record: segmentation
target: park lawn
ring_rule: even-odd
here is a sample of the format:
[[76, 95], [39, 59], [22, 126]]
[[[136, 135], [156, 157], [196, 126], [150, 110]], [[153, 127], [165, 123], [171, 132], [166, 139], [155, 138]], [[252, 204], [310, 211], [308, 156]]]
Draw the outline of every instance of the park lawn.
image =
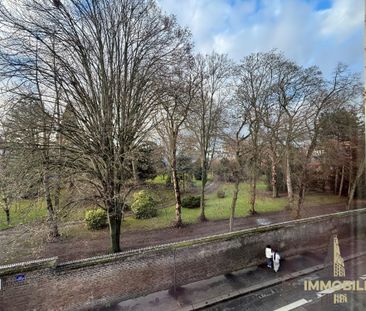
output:
[[16, 225], [28, 223], [27, 224], [37, 221], [41, 220], [47, 216], [47, 211], [44, 204], [44, 200], [22, 200], [12, 204], [10, 211], [10, 220], [11, 222], [9, 226], [6, 223], [6, 215], [2, 208], [0, 210], [0, 230], [12, 227]]
[[157, 175], [155, 178], [147, 180], [146, 182], [152, 184], [161, 185], [165, 185], [166, 181], [167, 175]]
[[[26, 199], [13, 203], [10, 209], [10, 216], [11, 222], [9, 226], [6, 223], [6, 214], [0, 206], [0, 230], [6, 229], [21, 224], [31, 224], [35, 222], [44, 220], [47, 216], [47, 211], [44, 198], [41, 198], [37, 200]], [[76, 205], [66, 210], [59, 211], [58, 220], [60, 224], [76, 221], [84, 221], [86, 210], [97, 208], [96, 206], [91, 205], [87, 206], [83, 205]], [[163, 185], [156, 183], [149, 189], [159, 204], [164, 204], [174, 201], [174, 193], [172, 189], [168, 189]], [[64, 197], [64, 189], [61, 193], [61, 207]], [[143, 190], [141, 188], [135, 191]]]
[[[126, 217], [123, 225], [126, 230], [144, 230], [157, 229], [171, 226], [173, 224], [175, 217], [175, 206], [171, 206], [163, 209], [159, 209], [158, 216], [153, 218], [140, 220], [136, 219], [132, 216]], [[218, 198], [216, 192], [211, 193], [206, 196], [206, 217], [210, 220], [228, 219], [230, 215], [230, 210], [232, 197], [233, 185], [231, 184], [224, 184], [219, 187], [219, 190], [223, 190], [226, 194], [225, 198]], [[249, 196], [248, 192], [249, 188], [249, 184], [241, 184], [237, 203], [236, 214], [237, 217], [242, 217], [249, 214]], [[269, 199], [259, 196], [258, 195], [257, 206], [258, 212], [264, 212], [280, 210], [285, 206], [286, 199]], [[182, 213], [182, 218], [184, 223], [196, 223], [200, 212], [200, 208], [190, 209], [183, 208]], [[258, 184], [258, 190], [264, 190], [266, 186], [263, 184]]]
[[[166, 178], [169, 176], [165, 175], [158, 175], [153, 179], [147, 180], [148, 185], [149, 184], [156, 185], [165, 185], [166, 183]], [[202, 181], [197, 179], [193, 178], [192, 183], [193, 187], [197, 188], [200, 187], [201, 187]], [[207, 176], [207, 181], [210, 182], [213, 180], [213, 176], [210, 172]]]
[[[171, 206], [167, 208], [159, 209], [158, 216], [150, 219], [139, 220], [131, 216], [126, 217], [123, 226], [124, 230], [149, 230], [169, 227], [173, 224], [175, 217], [175, 207]], [[210, 220], [228, 219], [230, 216], [230, 211], [233, 188], [233, 184], [224, 184], [219, 187], [219, 190], [223, 190], [226, 194], [225, 198], [218, 198], [216, 192], [206, 195], [206, 217]], [[270, 197], [269, 193], [265, 192], [266, 186], [264, 183], [258, 183], [257, 188], [259, 193], [257, 194], [256, 211], [260, 213], [273, 212], [283, 210], [287, 204], [287, 198], [283, 197], [274, 199]], [[249, 199], [249, 184], [241, 184], [235, 213], [236, 217], [243, 217], [249, 215], [250, 210]], [[344, 202], [344, 198], [340, 198], [334, 195], [314, 194], [308, 194], [305, 199], [304, 207], [327, 204]], [[182, 209], [182, 218], [184, 223], [196, 223], [199, 215], [199, 208], [194, 209]]]
[[[166, 188], [165, 183], [156, 182], [153, 180], [149, 180], [145, 186], [143, 185], [135, 190], [129, 195], [127, 199], [127, 203], [131, 204], [132, 198], [134, 193], [142, 190], [146, 190], [150, 192], [154, 198], [158, 203], [160, 205], [166, 206], [166, 204], [175, 200], [174, 191], [171, 189]], [[66, 223], [72, 221], [83, 221], [85, 218], [85, 214], [87, 210], [99, 208], [95, 205], [84, 206], [86, 205], [78, 206], [77, 205], [59, 217], [60, 221]], [[163, 175], [159, 175], [157, 180], [161, 180], [162, 176]]]
[[[44, 199], [37, 200], [23, 200], [13, 204], [10, 211], [11, 219], [11, 223], [9, 227], [6, 223], [5, 212], [0, 208], [0, 230], [15, 226], [19, 224], [31, 224], [45, 219], [47, 215]], [[141, 220], [135, 219], [132, 215], [126, 217], [123, 226], [123, 230], [146, 230], [164, 228], [171, 226], [175, 218], [175, 208], [172, 203], [170, 207], [158, 209], [158, 216], [151, 219]], [[210, 220], [228, 219], [230, 215], [230, 209], [232, 197], [233, 184], [227, 184], [220, 185], [219, 190], [223, 190], [226, 194], [225, 198], [219, 199], [216, 191], [206, 196], [206, 217]], [[257, 186], [258, 191], [256, 207], [256, 212], [263, 213], [282, 210], [287, 204], [287, 197], [271, 199], [269, 192], [266, 192], [266, 185], [260, 181]], [[241, 184], [235, 213], [236, 217], [243, 217], [249, 214], [249, 184]], [[345, 199], [334, 195], [314, 194], [308, 194], [305, 199], [304, 207], [343, 202]], [[174, 201], [174, 194], [172, 189], [167, 189], [157, 182], [151, 191], [160, 204], [168, 203]], [[83, 221], [85, 216], [85, 210], [94, 207], [74, 207], [70, 212], [65, 215], [59, 215], [59, 219], [60, 223], [66, 223], [72, 221]], [[183, 221], [186, 223], [196, 223], [199, 215], [199, 208], [194, 209], [183, 209], [182, 214]], [[195, 181], [198, 187], [201, 181]], [[158, 175], [158, 180], [161, 179]]]

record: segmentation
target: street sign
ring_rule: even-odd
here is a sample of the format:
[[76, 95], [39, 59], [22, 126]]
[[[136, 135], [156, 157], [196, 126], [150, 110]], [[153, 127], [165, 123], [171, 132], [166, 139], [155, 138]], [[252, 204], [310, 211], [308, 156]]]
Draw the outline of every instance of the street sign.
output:
[[16, 280], [17, 282], [21, 282], [25, 280], [26, 278], [24, 274], [18, 274], [20, 275], [16, 275]]

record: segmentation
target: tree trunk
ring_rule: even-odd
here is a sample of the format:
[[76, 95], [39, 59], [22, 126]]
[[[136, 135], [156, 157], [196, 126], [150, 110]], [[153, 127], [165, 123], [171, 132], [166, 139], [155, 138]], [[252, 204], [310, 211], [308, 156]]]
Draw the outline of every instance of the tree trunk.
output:
[[335, 176], [334, 191], [335, 194], [337, 194], [338, 184], [339, 172], [339, 168], [338, 166], [336, 167]]
[[9, 208], [6, 208], [5, 211], [6, 216], [6, 220], [8, 227], [10, 224], [10, 212]]
[[205, 215], [205, 188], [207, 181], [207, 174], [206, 161], [204, 160], [203, 159], [201, 165], [202, 171], [202, 185], [201, 189], [200, 208], [200, 213], [199, 220], [202, 222], [208, 221]]
[[183, 193], [186, 193], [186, 174], [184, 173], [182, 174], [183, 184]]
[[350, 161], [349, 176], [349, 181], [348, 190], [347, 194], [349, 198], [350, 196], [352, 185], [352, 179], [353, 175], [352, 177], [353, 173], [352, 175], [353, 170], [353, 166], [352, 159]]
[[43, 183], [47, 208], [48, 214], [48, 220], [49, 232], [48, 236], [51, 240], [52, 239], [59, 237], [58, 227], [57, 222], [56, 212], [52, 203], [51, 195], [50, 190], [49, 176], [47, 170], [44, 174], [43, 179]]
[[177, 227], [182, 227], [183, 223], [182, 224], [181, 211], [181, 196], [179, 182], [177, 174], [176, 165], [176, 161], [174, 160], [173, 159], [172, 175], [174, 191], [175, 195], [176, 205], [175, 211], [176, 215], [176, 218], [174, 226]]
[[278, 198], [279, 194], [278, 196], [277, 179], [277, 170], [276, 161], [273, 156], [271, 160], [271, 179], [272, 193], [272, 197], [274, 198]]
[[300, 219], [301, 217], [301, 213], [303, 206], [305, 194], [305, 185], [304, 176], [300, 184], [299, 191], [298, 203], [297, 205], [296, 212], [294, 215], [296, 219]]
[[257, 176], [257, 172], [256, 163], [255, 163], [253, 168], [252, 171], [251, 185], [250, 194], [251, 194], [250, 201], [250, 208], [251, 208], [250, 212], [252, 215], [256, 214], [255, 206], [256, 202], [256, 192]]
[[[175, 205], [175, 211], [176, 217], [174, 226], [178, 228], [183, 226], [181, 213], [182, 207], [181, 203], [181, 199], [180, 182], [178, 177], [177, 168], [177, 144], [178, 132], [173, 132], [173, 136], [171, 137], [170, 144], [170, 159], [171, 175], [174, 191], [176, 204]], [[184, 182], [185, 182], [183, 177], [183, 189], [184, 187]]]
[[[366, 156], [365, 154], [362, 160], [358, 169], [357, 174], [354, 181], [352, 183], [349, 194], [347, 204], [347, 209], [350, 210], [352, 206], [352, 204], [354, 197], [355, 191], [361, 177], [365, 172], [365, 160]], [[351, 180], [350, 183], [351, 185]]]
[[[61, 179], [60, 174], [58, 171], [56, 178], [56, 182], [54, 194], [54, 209], [55, 211], [59, 211], [60, 209], [60, 202], [61, 184]], [[55, 212], [55, 215], [54, 215], [56, 223], [57, 223], [57, 216]]]
[[234, 222], [235, 212], [237, 201], [239, 191], [239, 187], [240, 181], [239, 176], [237, 176], [234, 185], [234, 189], [232, 201], [231, 206], [231, 211], [229, 225], [229, 232], [232, 232], [234, 226]]
[[136, 163], [134, 159], [132, 161], [132, 165], [133, 177], [136, 183], [140, 182], [139, 181], [138, 175], [137, 172]]
[[231, 211], [229, 223], [229, 231], [230, 233], [233, 229], [234, 225], [234, 220], [236, 207], [239, 190], [240, 178], [240, 161], [240, 142], [238, 137], [239, 135], [239, 131], [236, 136], [236, 151], [235, 153], [236, 167], [234, 167], [234, 174], [235, 179], [233, 195], [231, 206]]
[[316, 132], [313, 138], [310, 145], [306, 155], [305, 162], [304, 162], [300, 177], [299, 193], [298, 202], [295, 215], [296, 219], [297, 219], [301, 218], [301, 213], [302, 211], [306, 188], [308, 176], [307, 172], [309, 163], [310, 165], [312, 155], [316, 147], [317, 143], [317, 138], [318, 136]]
[[108, 218], [110, 231], [111, 243], [111, 250], [113, 253], [117, 253], [121, 251], [120, 244], [120, 237], [121, 225], [122, 217], [121, 212], [115, 205], [114, 207], [110, 207], [110, 210], [108, 210]]
[[341, 197], [343, 188], [344, 181], [345, 165], [343, 165], [342, 168], [341, 175], [341, 179], [339, 189], [338, 196]]
[[288, 195], [289, 209], [291, 209], [292, 210], [294, 206], [294, 195], [292, 185], [292, 180], [290, 162], [290, 154], [289, 150], [287, 150], [286, 155], [286, 179], [287, 191]]
[[3, 198], [4, 204], [4, 208], [3, 208], [6, 215], [6, 221], [7, 225], [10, 225], [10, 207], [8, 198], [5, 195]]

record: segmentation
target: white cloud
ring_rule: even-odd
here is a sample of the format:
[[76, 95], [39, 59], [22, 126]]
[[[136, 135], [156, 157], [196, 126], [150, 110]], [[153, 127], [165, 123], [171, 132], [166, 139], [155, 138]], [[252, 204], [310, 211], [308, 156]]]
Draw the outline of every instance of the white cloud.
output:
[[316, 1], [296, 0], [227, 0], [159, 0], [163, 9], [168, 12], [176, 15], [179, 23], [191, 29], [197, 52], [207, 53], [214, 49], [222, 53], [226, 53], [235, 60], [239, 60], [252, 52], [261, 51], [267, 51], [274, 48], [284, 51], [287, 56], [306, 66], [319, 65], [326, 74], [331, 72], [337, 62], [341, 61], [351, 65], [354, 70], [362, 71], [363, 35], [363, 0], [333, 0], [332, 6], [328, 9], [320, 11], [315, 10]]
[[334, 0], [334, 3], [331, 9], [320, 12], [320, 15], [322, 19], [322, 27], [321, 32], [325, 35], [334, 35], [342, 37], [346, 36], [350, 33], [356, 29], [363, 23], [364, 15], [364, 8], [363, 1], [355, 0], [351, 1], [347, 0]]

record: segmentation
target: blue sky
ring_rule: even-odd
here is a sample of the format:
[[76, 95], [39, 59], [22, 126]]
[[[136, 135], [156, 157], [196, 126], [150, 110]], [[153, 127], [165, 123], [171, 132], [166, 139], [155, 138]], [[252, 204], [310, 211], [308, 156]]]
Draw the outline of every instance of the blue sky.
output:
[[282, 51], [290, 58], [305, 66], [318, 65], [326, 75], [330, 74], [338, 62], [347, 63], [354, 72], [363, 72], [363, 27], [364, 9], [363, 0], [158, 0], [163, 10], [167, 13], [176, 15], [179, 23], [190, 28], [194, 39], [196, 52], [208, 53], [213, 50], [227, 54], [236, 61], [253, 52], [260, 51], [267, 51], [274, 48]]

